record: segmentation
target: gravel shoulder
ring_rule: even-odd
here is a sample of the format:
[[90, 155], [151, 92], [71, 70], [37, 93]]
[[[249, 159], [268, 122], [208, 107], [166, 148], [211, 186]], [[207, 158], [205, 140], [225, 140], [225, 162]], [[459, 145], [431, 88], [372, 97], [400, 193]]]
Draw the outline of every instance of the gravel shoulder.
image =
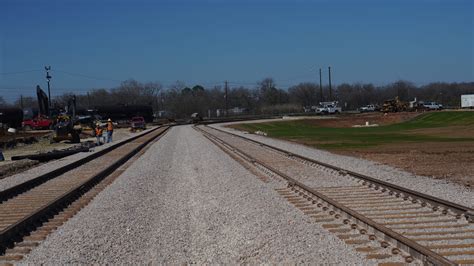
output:
[[173, 127], [159, 142], [153, 145], [116, 180], [94, 199], [90, 204], [51, 235], [24, 259], [23, 264], [134, 264], [139, 263], [168, 264], [197, 263], [201, 264], [240, 263], [296, 263], [352, 265], [370, 265], [376, 263], [364, 259], [361, 254], [356, 253], [342, 241], [322, 228], [278, 195], [274, 189], [280, 183], [264, 183], [189, 126]]
[[368, 175], [379, 179], [413, 189], [414, 190], [445, 199], [456, 203], [474, 208], [474, 191], [464, 186], [447, 180], [439, 179], [418, 175], [397, 169], [393, 167], [372, 161], [354, 157], [334, 154], [327, 151], [320, 150], [287, 141], [269, 138], [259, 135], [251, 134], [226, 127], [228, 125], [240, 123], [238, 122], [231, 122], [229, 123], [214, 124], [210, 126], [240, 135], [247, 138], [252, 139], [304, 156], [353, 171]]

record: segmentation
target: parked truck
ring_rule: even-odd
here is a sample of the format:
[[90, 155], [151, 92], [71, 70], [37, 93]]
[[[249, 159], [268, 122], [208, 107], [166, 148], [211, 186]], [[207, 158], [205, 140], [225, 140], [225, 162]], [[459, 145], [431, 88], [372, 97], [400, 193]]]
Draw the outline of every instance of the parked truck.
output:
[[50, 129], [48, 128], [52, 127], [53, 121], [46, 116], [44, 115], [39, 115], [31, 119], [27, 119], [23, 120], [22, 124], [23, 130], [27, 130]]
[[131, 128], [132, 131], [143, 130], [147, 129], [146, 128], [146, 124], [144, 118], [140, 116], [136, 116], [138, 117], [134, 117], [130, 120]]
[[30, 130], [47, 129], [52, 128], [53, 120], [50, 116], [49, 118], [50, 112], [48, 101], [48, 98], [45, 92], [41, 89], [38, 84], [36, 88], [38, 104], [38, 109], [34, 110], [30, 108], [23, 109], [24, 119], [22, 123], [23, 130]]
[[337, 101], [333, 101], [331, 102], [321, 102], [320, 101], [319, 106], [316, 110], [316, 113], [321, 114], [336, 114], [341, 113], [342, 109], [338, 106], [338, 102]]
[[468, 94], [466, 95], [461, 95], [461, 108], [474, 108], [474, 94]]
[[363, 112], [373, 112], [377, 110], [377, 107], [375, 105], [371, 104], [368, 105], [360, 107], [359, 111], [362, 113]]
[[439, 110], [443, 109], [443, 105], [435, 102], [424, 102], [423, 105], [425, 108], [425, 109], [430, 110]]

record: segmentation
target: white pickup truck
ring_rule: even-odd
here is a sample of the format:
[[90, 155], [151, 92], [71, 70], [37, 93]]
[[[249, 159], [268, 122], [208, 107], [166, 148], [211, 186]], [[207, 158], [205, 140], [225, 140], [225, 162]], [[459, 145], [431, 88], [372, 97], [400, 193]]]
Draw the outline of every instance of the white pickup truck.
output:
[[423, 102], [423, 107], [430, 110], [439, 110], [443, 109], [443, 106], [442, 105], [435, 102], [425, 102], [424, 104]]
[[362, 107], [358, 110], [361, 112], [374, 112], [376, 110], [376, 106], [374, 105], [367, 105]]
[[342, 109], [341, 107], [338, 107], [338, 102], [336, 101], [332, 101], [334, 102], [320, 102], [320, 106], [316, 109], [316, 113], [321, 114], [336, 114], [341, 113]]

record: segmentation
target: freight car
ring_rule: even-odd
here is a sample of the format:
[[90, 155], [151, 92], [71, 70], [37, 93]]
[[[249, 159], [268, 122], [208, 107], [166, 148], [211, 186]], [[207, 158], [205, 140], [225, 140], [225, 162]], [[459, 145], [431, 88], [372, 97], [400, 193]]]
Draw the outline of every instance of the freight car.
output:
[[23, 113], [22, 109], [18, 108], [0, 108], [0, 122], [2, 126], [3, 127], [20, 128], [22, 125], [23, 117]]
[[102, 118], [106, 119], [110, 118], [114, 121], [128, 121], [133, 117], [140, 116], [144, 118], [147, 123], [153, 122], [153, 110], [151, 106], [143, 105], [126, 105], [122, 106], [103, 106], [95, 108], [97, 114], [101, 116]]

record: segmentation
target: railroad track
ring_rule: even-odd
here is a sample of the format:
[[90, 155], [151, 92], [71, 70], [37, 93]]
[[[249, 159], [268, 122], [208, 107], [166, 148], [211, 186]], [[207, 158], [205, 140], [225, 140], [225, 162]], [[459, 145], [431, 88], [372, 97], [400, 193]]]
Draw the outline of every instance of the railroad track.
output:
[[21, 259], [43, 240], [50, 233], [85, 206], [97, 194], [117, 177], [137, 158], [145, 151], [147, 147], [166, 133], [169, 127], [165, 126], [152, 130], [111, 146], [101, 151], [92, 154], [82, 159], [24, 183], [0, 192], [0, 264], [10, 264]]
[[473, 209], [370, 177], [317, 161], [218, 129], [202, 126], [196, 127], [206, 137], [246, 167], [257, 169], [269, 176], [282, 180], [287, 184], [276, 191], [286, 199], [348, 244], [354, 246], [355, 250], [365, 254], [370, 259], [377, 259], [380, 265], [396, 265], [406, 263], [436, 265], [474, 264], [474, 236]]

